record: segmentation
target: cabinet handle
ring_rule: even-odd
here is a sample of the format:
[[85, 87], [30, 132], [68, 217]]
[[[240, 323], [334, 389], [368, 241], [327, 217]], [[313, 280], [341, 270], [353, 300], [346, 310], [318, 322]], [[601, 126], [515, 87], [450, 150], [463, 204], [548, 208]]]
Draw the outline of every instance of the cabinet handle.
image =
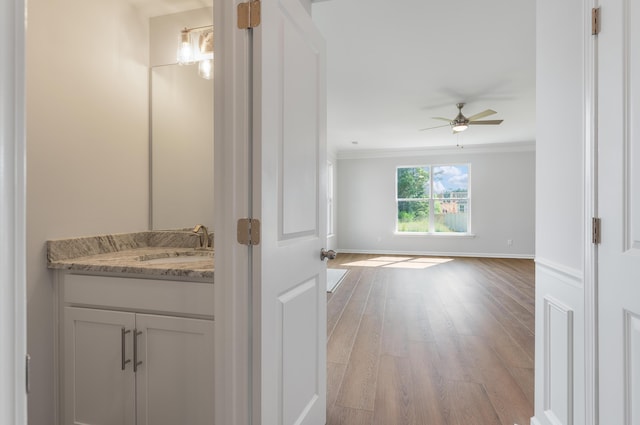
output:
[[142, 334], [143, 332], [136, 329], [134, 329], [134, 339], [133, 337], [134, 350], [133, 369], [134, 373], [137, 372], [137, 368], [143, 363], [142, 361], [138, 361], [138, 336]]
[[126, 343], [126, 334], [130, 333], [131, 331], [130, 330], [126, 330], [124, 326], [121, 329], [121, 370], [125, 371], [126, 364], [130, 363], [132, 359], [125, 359], [126, 355], [126, 349], [125, 351]]

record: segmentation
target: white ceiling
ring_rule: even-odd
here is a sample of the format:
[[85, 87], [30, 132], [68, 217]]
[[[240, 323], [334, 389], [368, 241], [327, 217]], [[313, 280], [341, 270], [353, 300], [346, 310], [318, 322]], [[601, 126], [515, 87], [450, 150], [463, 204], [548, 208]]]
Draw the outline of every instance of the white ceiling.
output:
[[[535, 0], [331, 0], [313, 3], [312, 15], [327, 44], [328, 144], [332, 150], [411, 149], [510, 143], [535, 143]], [[417, 130], [446, 123], [431, 119], [436, 116], [452, 118], [458, 113], [455, 105], [465, 101], [464, 115], [469, 116], [490, 108], [498, 113], [484, 119], [504, 119], [500, 126], [474, 126], [454, 136], [448, 127], [425, 131]], [[212, 0], [129, 0], [148, 17], [211, 6]]]
[[213, 0], [129, 0], [129, 3], [138, 9], [143, 16], [152, 17], [176, 13], [207, 7], [213, 7]]
[[[313, 18], [325, 38], [327, 47], [328, 144], [337, 150], [400, 149], [503, 143], [531, 143], [535, 141], [535, 0], [332, 0], [313, 4]], [[484, 119], [504, 119], [500, 126], [473, 126], [459, 135], [453, 135], [449, 127], [425, 131], [418, 129], [444, 124], [431, 118], [437, 116], [452, 118], [457, 114], [457, 102], [467, 102], [463, 112], [467, 117], [490, 108], [498, 113]]]

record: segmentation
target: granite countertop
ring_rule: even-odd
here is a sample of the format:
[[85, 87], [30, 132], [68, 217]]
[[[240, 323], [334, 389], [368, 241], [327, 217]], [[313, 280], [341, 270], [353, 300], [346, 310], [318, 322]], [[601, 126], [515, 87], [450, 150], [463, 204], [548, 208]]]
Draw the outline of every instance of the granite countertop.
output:
[[197, 235], [187, 230], [177, 230], [173, 231], [154, 231], [53, 240], [47, 242], [48, 268], [87, 272], [132, 274], [150, 278], [167, 277], [185, 279], [210, 280], [213, 284], [214, 266], [213, 248], [200, 249]]

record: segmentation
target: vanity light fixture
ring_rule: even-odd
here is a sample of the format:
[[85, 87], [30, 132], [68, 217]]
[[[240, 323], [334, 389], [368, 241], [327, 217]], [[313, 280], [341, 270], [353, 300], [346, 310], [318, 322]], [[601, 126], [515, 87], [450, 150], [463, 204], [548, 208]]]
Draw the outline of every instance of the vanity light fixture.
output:
[[177, 58], [179, 64], [184, 66], [198, 62], [198, 73], [202, 78], [209, 79], [213, 79], [213, 25], [189, 28], [184, 28], [180, 34], [180, 41]]
[[213, 79], [213, 58], [214, 54], [213, 47], [213, 28], [211, 28], [200, 32], [198, 41], [199, 63], [198, 70], [199, 74], [202, 78], [209, 79]]
[[177, 60], [179, 65], [185, 65], [194, 63], [194, 54], [191, 41], [190, 32], [191, 31], [186, 28], [181, 31], [180, 37], [180, 41], [177, 52]]
[[213, 78], [213, 60], [211, 59], [204, 59], [199, 62], [198, 66], [198, 70], [199, 76], [205, 79], [209, 80]]

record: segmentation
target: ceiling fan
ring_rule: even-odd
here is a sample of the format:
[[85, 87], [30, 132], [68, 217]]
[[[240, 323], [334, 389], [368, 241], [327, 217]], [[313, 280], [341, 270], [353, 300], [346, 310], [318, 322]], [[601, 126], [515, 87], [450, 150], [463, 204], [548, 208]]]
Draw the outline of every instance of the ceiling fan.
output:
[[421, 129], [419, 131], [428, 130], [447, 126], [451, 126], [454, 134], [464, 131], [471, 125], [500, 125], [504, 120], [486, 120], [478, 121], [478, 119], [486, 117], [490, 115], [496, 114], [496, 111], [489, 109], [466, 118], [462, 113], [462, 109], [466, 103], [457, 103], [456, 106], [459, 111], [458, 115], [453, 119], [451, 119], [440, 117], [433, 117], [433, 119], [447, 121], [449, 124]]

